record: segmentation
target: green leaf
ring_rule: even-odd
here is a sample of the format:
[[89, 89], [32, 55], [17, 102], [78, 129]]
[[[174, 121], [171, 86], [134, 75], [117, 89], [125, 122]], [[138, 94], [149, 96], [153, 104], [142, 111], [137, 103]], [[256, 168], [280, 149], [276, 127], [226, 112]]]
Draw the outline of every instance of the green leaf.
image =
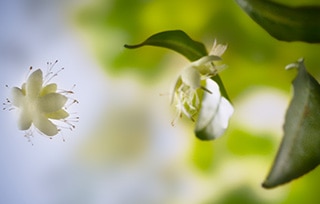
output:
[[169, 31], [166, 31], [158, 33], [154, 35], [153, 35], [143, 42], [139, 44], [135, 45], [125, 45], [125, 47], [131, 49], [149, 45], [150, 46], [155, 46], [167, 48], [175, 51], [181, 54], [190, 60], [190, 61], [194, 61], [206, 55], [207, 55], [207, 51], [205, 47], [202, 43], [192, 40], [186, 33], [180, 30], [173, 30]]
[[272, 36], [279, 40], [286, 41], [303, 41], [311, 43], [320, 43], [320, 6], [308, 6], [292, 7], [270, 1], [271, 0], [236, 0], [240, 6], [251, 18], [268, 32]]
[[294, 95], [287, 112], [286, 115], [284, 127], [284, 135], [272, 168], [271, 171], [262, 185], [265, 188], [272, 188], [282, 184], [286, 183], [307, 173], [316, 167], [320, 162], [320, 110], [319, 112], [320, 104], [320, 85], [306, 70], [302, 59], [297, 62], [299, 63], [292, 64], [286, 68], [298, 67], [298, 72], [297, 77], [293, 80]]

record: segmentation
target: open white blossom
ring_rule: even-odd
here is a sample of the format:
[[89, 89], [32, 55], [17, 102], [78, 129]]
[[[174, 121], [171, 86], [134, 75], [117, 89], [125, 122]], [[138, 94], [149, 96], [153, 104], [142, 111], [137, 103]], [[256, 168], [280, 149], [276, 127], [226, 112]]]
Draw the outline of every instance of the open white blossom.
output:
[[[218, 44], [215, 40], [209, 55], [203, 57], [198, 60], [191, 63], [186, 67], [182, 71], [178, 77], [171, 91], [171, 103], [174, 104], [177, 111], [177, 115], [171, 124], [174, 125], [177, 119], [183, 115], [184, 115], [194, 121], [194, 117], [200, 112], [197, 122], [196, 130], [202, 131], [203, 130], [214, 125], [220, 127], [215, 127], [215, 130], [210, 132], [216, 137], [222, 135], [228, 124], [229, 119], [233, 112], [232, 106], [227, 99], [222, 96], [221, 95], [218, 84], [211, 79], [210, 78], [218, 74], [221, 70], [225, 68], [225, 65], [218, 65], [213, 62], [220, 61], [222, 55], [227, 48], [227, 45]], [[203, 95], [205, 100], [201, 102], [199, 98], [199, 91], [204, 91]], [[219, 116], [214, 119], [217, 114]]]
[[[54, 74], [51, 69], [53, 67], [52, 65], [47, 74], [43, 78], [43, 73], [40, 68], [36, 70], [30, 74], [26, 82], [22, 84], [21, 88], [15, 87], [12, 88], [10, 101], [13, 106], [19, 110], [18, 129], [27, 131], [30, 130], [33, 126], [39, 130], [43, 134], [49, 136], [53, 136], [59, 133], [60, 130], [57, 124], [53, 123], [52, 120], [58, 120], [63, 122], [67, 124], [67, 128], [72, 129], [75, 127], [72, 123], [65, 118], [69, 118], [69, 114], [66, 109], [66, 105], [69, 98], [67, 95], [72, 93], [72, 91], [58, 91], [56, 83], [48, 83], [57, 73]], [[72, 121], [77, 123], [78, 116]], [[76, 103], [78, 102], [72, 98], [72, 103]], [[26, 133], [27, 138], [28, 137], [30, 133]]]

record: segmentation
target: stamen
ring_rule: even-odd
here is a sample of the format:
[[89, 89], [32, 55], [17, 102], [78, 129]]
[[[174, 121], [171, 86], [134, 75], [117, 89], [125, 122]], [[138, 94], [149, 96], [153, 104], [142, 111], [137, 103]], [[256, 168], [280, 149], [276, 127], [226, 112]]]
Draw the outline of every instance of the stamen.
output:
[[58, 130], [60, 135], [61, 135], [62, 141], [65, 142], [66, 140], [65, 139], [65, 135], [64, 137], [63, 131], [61, 131], [60, 129]]
[[54, 77], [58, 76], [58, 72], [59, 73], [65, 69], [63, 67], [56, 72], [55, 73], [51, 71], [52, 72], [47, 73], [44, 79], [44, 84], [43, 82], [44, 85], [49, 83]]
[[61, 122], [62, 122], [66, 125], [58, 125], [59, 128], [63, 129], [67, 129], [71, 131], [76, 128], [76, 126], [67, 120], [61, 120]]
[[30, 66], [28, 71], [25, 77], [25, 80], [26, 82], [30, 74], [33, 69], [33, 68], [34, 67]]
[[52, 71], [54, 67], [58, 62], [58, 60], [57, 59], [54, 63], [50, 62], [47, 62], [47, 73], [46, 71], [47, 75], [51, 73], [52, 73]]
[[6, 101], [2, 103], [3, 107], [3, 110], [7, 110], [10, 111], [15, 109], [15, 108], [12, 104], [10, 100], [7, 98], [6, 97]]
[[77, 117], [73, 117], [73, 118], [68, 117], [68, 121], [73, 122], [79, 122], [79, 119], [81, 118]]
[[201, 86], [200, 88], [209, 93], [210, 94], [212, 94], [212, 92], [208, 89], [205, 87]]
[[54, 63], [50, 62], [47, 62], [47, 68], [46, 73], [44, 77], [44, 81], [43, 84], [45, 85], [47, 84], [55, 77], [63, 70], [64, 70], [64, 67], [61, 68], [55, 72], [53, 70], [55, 66], [58, 62], [58, 61], [57, 59]]
[[77, 104], [80, 102], [78, 100], [74, 99], [72, 99], [71, 102], [70, 102], [64, 106], [64, 108], [66, 111], [69, 107], [70, 109], [70, 106], [74, 105], [72, 104]]
[[68, 95], [70, 95], [74, 94], [73, 90], [75, 89], [76, 85], [75, 83], [71, 88], [71, 89], [68, 90], [60, 89], [57, 90], [57, 93]]
[[27, 140], [29, 142], [33, 145], [32, 146], [34, 145], [32, 141], [32, 139], [34, 135], [33, 134], [34, 129], [32, 126], [30, 129], [26, 130], [24, 136]]

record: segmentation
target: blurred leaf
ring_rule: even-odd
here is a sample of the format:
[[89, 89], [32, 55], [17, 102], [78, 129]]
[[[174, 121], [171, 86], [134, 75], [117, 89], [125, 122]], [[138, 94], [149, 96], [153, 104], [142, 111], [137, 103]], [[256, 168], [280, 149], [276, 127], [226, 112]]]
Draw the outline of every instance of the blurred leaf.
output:
[[264, 183], [262, 184], [264, 188], [272, 188], [282, 184], [286, 183], [307, 173], [316, 167], [320, 162], [320, 138], [319, 134], [320, 130], [320, 113], [319, 109], [320, 105], [320, 84], [306, 71], [303, 60], [299, 60], [298, 63], [293, 64], [289, 67], [298, 67], [298, 74], [293, 82], [294, 90], [294, 95], [287, 112], [285, 120], [284, 131], [284, 136], [281, 145], [270, 173]]
[[184, 32], [180, 30], [173, 30], [171, 31], [167, 31], [161, 32], [151, 36], [147, 40], [142, 43], [135, 45], [125, 45], [126, 48], [137, 48], [148, 45], [155, 46], [157, 46], [167, 48], [175, 51], [181, 54], [187, 58], [191, 61], [194, 61], [208, 54], [207, 53], [205, 46], [201, 43], [193, 40]]
[[260, 204], [265, 204], [270, 203], [270, 202], [262, 200], [252, 187], [248, 185], [243, 185], [239, 186], [235, 186], [234, 188], [229, 189], [225, 192], [225, 196], [220, 197], [216, 196], [211, 200], [207, 202], [204, 203], [207, 204], [211, 204], [215, 203], [224, 204], [231, 204], [240, 203], [251, 204], [255, 204], [259, 203]]
[[292, 7], [277, 3], [267, 0], [236, 0], [242, 9], [246, 11], [249, 16], [262, 27], [272, 36], [279, 40], [286, 41], [303, 41], [311, 43], [316, 43], [320, 42], [320, 6], [308, 6]]
[[203, 141], [196, 139], [193, 143], [194, 147], [193, 145], [192, 157], [192, 161], [194, 165], [197, 169], [203, 173], [210, 173], [213, 169], [216, 164], [217, 166], [217, 162], [215, 159], [215, 153], [213, 143]]
[[234, 129], [230, 131], [230, 137], [227, 138], [228, 142], [228, 148], [232, 154], [241, 156], [256, 155], [264, 156], [269, 155], [272, 153], [273, 145], [273, 140], [272, 135], [268, 134], [262, 135], [257, 136], [256, 134], [245, 130], [241, 126], [241, 128]]

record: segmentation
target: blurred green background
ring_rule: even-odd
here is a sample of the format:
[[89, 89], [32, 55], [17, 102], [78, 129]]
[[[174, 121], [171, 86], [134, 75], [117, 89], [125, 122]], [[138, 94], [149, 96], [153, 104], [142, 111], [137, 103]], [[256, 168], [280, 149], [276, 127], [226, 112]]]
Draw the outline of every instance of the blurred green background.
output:
[[[101, 64], [109, 74], [118, 75], [125, 73], [132, 73], [147, 84], [152, 84], [167, 80], [167, 74], [174, 73], [173, 69], [181, 69], [176, 61], [181, 60], [182, 56], [167, 50], [156, 48], [147, 47], [136, 50], [124, 50], [119, 47], [125, 43], [132, 44], [139, 43], [157, 32], [174, 29], [180, 29], [186, 32], [194, 39], [205, 43], [209, 49], [215, 37], [221, 43], [226, 43], [230, 46], [222, 58], [229, 68], [220, 74], [236, 109], [235, 117], [231, 122], [229, 130], [225, 136], [213, 142], [202, 142], [192, 138], [192, 148], [186, 156], [195, 172], [201, 175], [203, 180], [211, 180], [212, 195], [208, 197], [205, 203], [313, 203], [317, 201], [317, 184], [320, 179], [317, 170], [285, 186], [281, 186], [274, 190], [262, 190], [260, 184], [266, 175], [271, 165], [281, 138], [281, 128], [283, 121], [283, 115], [290, 97], [292, 80], [295, 75], [294, 71], [284, 71], [285, 66], [301, 57], [305, 57], [307, 69], [316, 77], [320, 76], [319, 59], [320, 46], [300, 42], [288, 43], [275, 40], [247, 16], [234, 1], [202, 0], [198, 1], [186, 0], [166, 0], [158, 1], [138, 0], [132, 1], [118, 0], [113, 2], [107, 1], [97, 1], [82, 9], [77, 16], [78, 25], [83, 29], [92, 50]], [[300, 1], [276, 1], [290, 5], [319, 5], [319, 1]], [[255, 116], [251, 116], [250, 111], [255, 112]], [[187, 121], [186, 126], [193, 126]]]
[[[271, 166], [282, 136], [282, 128], [285, 112], [291, 97], [291, 82], [297, 73], [293, 70], [285, 71], [284, 67], [304, 56], [307, 69], [315, 78], [320, 79], [319, 45], [299, 42], [288, 43], [275, 40], [252, 20], [233, 0], [220, 1], [216, 0], [96, 0], [84, 1], [59, 1], [45, 8], [59, 16], [59, 22], [72, 31], [68, 34], [85, 54], [74, 58], [72, 53], [58, 53], [61, 59], [69, 63], [77, 61], [79, 66], [68, 66], [72, 71], [67, 81], [76, 81], [80, 95], [78, 112], [83, 116], [79, 122], [80, 130], [75, 134], [83, 136], [69, 138], [62, 148], [64, 152], [68, 152], [62, 162], [56, 162], [45, 180], [50, 187], [49, 196], [43, 199], [27, 200], [33, 203], [40, 203], [44, 200], [50, 203], [107, 203], [116, 204], [137, 203], [160, 204], [164, 203], [173, 204], [217, 203], [222, 204], [244, 203], [249, 204], [263, 203], [268, 204], [314, 203], [318, 201], [318, 187], [320, 180], [320, 173], [317, 169], [297, 180], [272, 190], [266, 190], [260, 187]], [[235, 109], [235, 113], [230, 122], [230, 126], [225, 135], [215, 141], [205, 142], [199, 141], [193, 134], [194, 122], [183, 119], [173, 128], [170, 124], [174, 114], [166, 95], [177, 74], [189, 62], [182, 56], [164, 48], [146, 47], [134, 50], [127, 50], [122, 45], [140, 43], [153, 34], [163, 31], [179, 29], [184, 31], [195, 40], [203, 42], [209, 50], [215, 38], [221, 43], [228, 43], [228, 48], [223, 57], [223, 61], [229, 67], [220, 74]], [[28, 150], [30, 145], [26, 144], [18, 151], [27, 152], [37, 157], [38, 165], [45, 161], [49, 163], [50, 159], [39, 156], [48, 149], [40, 146], [52, 146], [50, 153], [54, 157], [55, 152], [61, 149], [59, 142], [55, 143], [42, 141], [34, 150]], [[291, 5], [320, 4], [317, 0], [301, 1], [277, 0]], [[58, 23], [51, 26], [62, 29], [52, 35], [59, 36], [66, 30]], [[81, 64], [88, 57], [96, 69]], [[4, 166], [9, 164], [7, 156], [1, 159]], [[14, 71], [2, 68], [8, 76]], [[60, 49], [71, 45], [59, 43]], [[40, 5], [39, 1], [32, 1], [33, 5]], [[96, 110], [95, 115], [85, 115]], [[10, 150], [2, 150], [5, 156]], [[92, 76], [99, 76], [100, 82]], [[17, 164], [22, 160], [17, 156]], [[42, 11], [40, 16], [48, 14]], [[7, 188], [4, 183], [1, 188]]]

